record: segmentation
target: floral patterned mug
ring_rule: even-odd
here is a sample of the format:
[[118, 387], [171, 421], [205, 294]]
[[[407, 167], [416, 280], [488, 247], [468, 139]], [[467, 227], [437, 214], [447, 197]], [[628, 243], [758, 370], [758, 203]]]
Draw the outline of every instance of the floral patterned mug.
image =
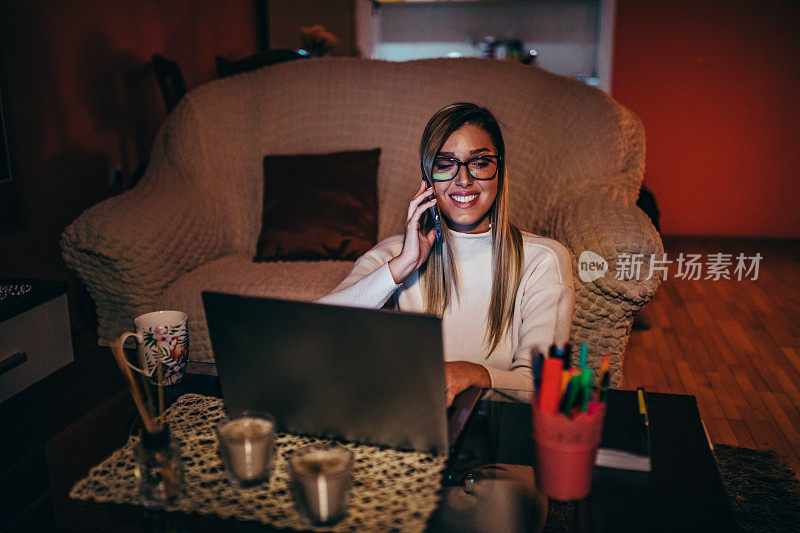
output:
[[[127, 363], [133, 370], [147, 376], [153, 384], [158, 384], [158, 376], [161, 375], [161, 385], [171, 385], [180, 382], [183, 378], [185, 373], [189, 347], [188, 328], [188, 318], [185, 313], [178, 311], [162, 310], [143, 314], [134, 320], [135, 332], [125, 332], [119, 338], [119, 342], [122, 346], [129, 337], [134, 337], [138, 343], [137, 356], [140, 367]], [[162, 365], [159, 371], [159, 361]]]

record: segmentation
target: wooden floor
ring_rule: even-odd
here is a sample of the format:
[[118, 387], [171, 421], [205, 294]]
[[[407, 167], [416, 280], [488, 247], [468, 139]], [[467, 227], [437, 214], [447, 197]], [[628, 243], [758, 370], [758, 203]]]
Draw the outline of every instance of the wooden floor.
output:
[[685, 280], [676, 278], [677, 268], [673, 262], [666, 279], [644, 311], [651, 324], [650, 330], [633, 330], [624, 361], [624, 388], [644, 387], [649, 391], [689, 394], [697, 397], [702, 418], [713, 442], [762, 449], [774, 449], [787, 457], [796, 472], [800, 472], [800, 241], [714, 239], [710, 238], [664, 238], [667, 260], [676, 260], [681, 252], [700, 254], [705, 268], [709, 254], [732, 253], [734, 260], [740, 252], [749, 257], [761, 253], [758, 279], [728, 280]]

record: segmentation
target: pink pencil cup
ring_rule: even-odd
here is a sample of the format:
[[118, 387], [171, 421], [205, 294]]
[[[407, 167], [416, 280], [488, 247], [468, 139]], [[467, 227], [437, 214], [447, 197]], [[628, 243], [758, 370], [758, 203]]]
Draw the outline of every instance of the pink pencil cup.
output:
[[590, 413], [581, 413], [571, 419], [560, 413], [555, 414], [533, 409], [533, 435], [535, 446], [536, 481], [539, 486], [550, 498], [563, 501], [583, 499], [589, 494], [596, 455], [601, 438], [606, 404], [599, 404]]

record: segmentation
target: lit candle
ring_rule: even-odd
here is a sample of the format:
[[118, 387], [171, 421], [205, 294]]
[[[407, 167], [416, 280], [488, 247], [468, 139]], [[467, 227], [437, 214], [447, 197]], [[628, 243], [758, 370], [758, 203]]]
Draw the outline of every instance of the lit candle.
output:
[[268, 479], [273, 467], [275, 451], [275, 427], [274, 420], [267, 415], [257, 415], [245, 414], [239, 417], [233, 418], [220, 424], [217, 428], [217, 433], [223, 460], [228, 478], [232, 484], [240, 486], [248, 486], [260, 483]]
[[291, 458], [290, 463], [295, 494], [299, 501], [301, 509], [311, 522], [318, 525], [331, 524], [341, 519], [345, 514], [350, 487], [352, 483], [352, 472], [353, 456], [350, 450], [342, 446], [311, 445], [297, 450]]

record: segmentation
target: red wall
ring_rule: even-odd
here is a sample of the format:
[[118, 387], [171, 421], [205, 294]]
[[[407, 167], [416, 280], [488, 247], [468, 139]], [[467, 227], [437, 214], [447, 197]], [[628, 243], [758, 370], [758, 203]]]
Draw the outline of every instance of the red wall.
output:
[[795, 0], [734, 1], [726, 0], [618, 0], [612, 86], [612, 96], [641, 116], [647, 136], [646, 185], [653, 191], [662, 214], [662, 229], [665, 234], [776, 237], [800, 238], [800, 3]]
[[[257, 51], [255, 2], [251, 0], [197, 0], [176, 2], [153, 0], [74, 0], [64, 1], [30, 0], [0, 3], [0, 77], [14, 184], [17, 191], [20, 219], [14, 228], [0, 228], [0, 275], [71, 280], [74, 294], [80, 288], [62, 261], [58, 244], [61, 232], [81, 211], [120, 190], [109, 187], [109, 168], [121, 168], [124, 183], [139, 164], [148, 158], [154, 137], [165, 115], [164, 105], [148, 62], [155, 52], [178, 62], [188, 89], [215, 76], [214, 56], [221, 55], [239, 59]], [[92, 309], [79, 310], [86, 298], [72, 298], [73, 326], [80, 328], [92, 317]]]

